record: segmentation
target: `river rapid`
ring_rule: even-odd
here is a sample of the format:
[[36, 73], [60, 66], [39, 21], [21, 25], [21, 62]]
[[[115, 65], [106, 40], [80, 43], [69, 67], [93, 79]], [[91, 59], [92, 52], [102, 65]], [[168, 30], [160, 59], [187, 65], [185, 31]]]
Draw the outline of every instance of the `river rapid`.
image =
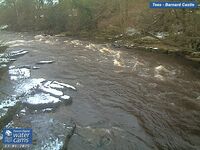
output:
[[[13, 120], [6, 126], [19, 127], [29, 127], [33, 128], [33, 147], [30, 149], [58, 150], [62, 147], [67, 134], [74, 124], [76, 124], [76, 129], [67, 144], [69, 150], [196, 150], [200, 149], [200, 71], [198, 66], [193, 67], [191, 63], [181, 58], [137, 50], [116, 49], [109, 44], [96, 44], [90, 41], [85, 41], [64, 37], [38, 35], [31, 33], [17, 33], [0, 31], [0, 40], [8, 46], [7, 53], [18, 51], [24, 52], [24, 55], [17, 58], [8, 64], [7, 69], [0, 70], [0, 110], [2, 117], [4, 113], [2, 106], [6, 100], [8, 106], [13, 104], [15, 100], [8, 101], [18, 94], [21, 89], [34, 80], [44, 79], [48, 81], [54, 81], [62, 83], [66, 83], [77, 89], [73, 91], [68, 89], [65, 92], [72, 98], [72, 102], [66, 105], [62, 103], [53, 110], [47, 108], [39, 110], [31, 105], [27, 105], [21, 111], [14, 115]], [[29, 97], [22, 95], [20, 101], [27, 101], [31, 102], [40, 101], [41, 97]], [[24, 70], [20, 70], [17, 74], [13, 73], [13, 68], [24, 68]], [[39, 61], [49, 61], [49, 63], [40, 64]], [[29, 73], [25, 72], [28, 67]]]

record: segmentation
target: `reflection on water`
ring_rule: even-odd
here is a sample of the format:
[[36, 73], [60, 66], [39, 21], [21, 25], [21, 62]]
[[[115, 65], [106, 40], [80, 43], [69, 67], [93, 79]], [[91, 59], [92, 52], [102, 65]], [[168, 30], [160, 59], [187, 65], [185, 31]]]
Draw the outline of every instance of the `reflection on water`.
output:
[[[47, 145], [44, 144], [46, 139], [38, 138], [43, 140], [42, 148], [51, 145], [58, 146], [64, 141], [63, 134], [65, 131], [63, 126], [71, 119], [77, 124], [77, 128], [69, 143], [69, 149], [80, 150], [84, 149], [91, 150], [95, 149], [110, 150], [121, 149], [125, 150], [142, 149], [192, 149], [196, 150], [200, 149], [200, 103], [199, 99], [200, 93], [200, 81], [199, 70], [194, 68], [190, 64], [179, 58], [175, 58], [160, 54], [145, 53], [137, 50], [129, 51], [121, 49], [114, 49], [107, 44], [99, 44], [67, 38], [60, 38], [52, 36], [34, 35], [26, 33], [13, 33], [3, 32], [0, 36], [5, 42], [20, 40], [12, 44], [20, 44], [9, 48], [8, 51], [23, 49], [30, 52], [12, 63], [16, 66], [30, 65], [33, 66], [38, 62], [42, 60], [55, 60], [54, 63], [40, 66], [39, 70], [32, 70], [31, 74], [31, 78], [38, 78], [43, 77], [51, 81], [58, 81], [78, 86], [76, 94], [68, 92], [70, 96], [74, 97], [72, 105], [68, 106], [63, 105], [52, 112], [47, 110], [40, 112], [27, 112], [18, 119], [14, 119], [14, 124], [24, 126], [28, 124], [36, 130], [41, 132], [41, 136], [48, 135], [43, 131], [48, 128], [48, 133], [52, 139]], [[23, 84], [16, 83], [12, 84], [5, 74], [0, 81], [0, 89], [5, 92], [2, 87], [7, 87], [6, 92], [11, 95], [13, 86], [18, 90], [22, 89]], [[25, 41], [20, 46], [21, 40]], [[40, 121], [44, 123], [34, 123]], [[55, 120], [49, 123], [51, 119]], [[35, 149], [39, 149], [36, 145]], [[59, 130], [57, 124], [59, 124]]]

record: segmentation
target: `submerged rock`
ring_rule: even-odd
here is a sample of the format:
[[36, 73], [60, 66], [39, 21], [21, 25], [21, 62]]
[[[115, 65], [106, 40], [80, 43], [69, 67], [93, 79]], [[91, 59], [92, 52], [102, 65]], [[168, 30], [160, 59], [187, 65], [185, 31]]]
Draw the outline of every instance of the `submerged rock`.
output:
[[[60, 122], [59, 120], [51, 118], [49, 115], [42, 115], [35, 117], [33, 121], [33, 119], [30, 119], [31, 125], [33, 129], [33, 139], [34, 143], [31, 148], [33, 149], [50, 150], [60, 150], [63, 148], [64, 142], [64, 141], [69, 139], [69, 141], [71, 137], [74, 133], [75, 129], [73, 121], [70, 119], [65, 121], [65, 122]], [[66, 125], [64, 127], [63, 123]]]
[[27, 98], [25, 101], [23, 101], [24, 104], [33, 109], [42, 109], [51, 107], [55, 107], [59, 106], [59, 105], [61, 102], [62, 101], [58, 98], [51, 96], [50, 95], [50, 94], [49, 94], [40, 93], [36, 94]]
[[51, 108], [46, 108], [41, 111], [45, 113], [48, 112], [46, 113], [51, 112], [55, 109]]
[[8, 66], [6, 64], [2, 64], [1, 66], [0, 64], [0, 70], [2, 68], [6, 68]]
[[57, 84], [55, 84], [54, 82], [50, 84], [49, 87], [57, 89], [64, 89], [64, 86]]
[[121, 128], [113, 126], [111, 127], [96, 127], [99, 125], [82, 127], [77, 125], [75, 134], [70, 138], [70, 142], [68, 142], [69, 140], [67, 139], [64, 145], [62, 150], [72, 149], [75, 150], [97, 150], [95, 149], [102, 150], [122, 150], [120, 149], [126, 150], [130, 149], [131, 150], [142, 150], [157, 149], [148, 140], [149, 139], [141, 140], [140, 136], [137, 132], [131, 131], [130, 132], [128, 128], [125, 130]]
[[54, 61], [50, 61], [46, 60], [48, 61], [44, 60], [46, 61], [40, 61], [36, 63], [39, 64], [50, 64], [54, 63]]
[[24, 55], [28, 53], [28, 51], [24, 50], [17, 50], [19, 51], [14, 51], [9, 54], [9, 57], [12, 58], [18, 57]]
[[32, 69], [34, 70], [39, 69], [41, 68], [37, 66], [33, 66]]
[[64, 95], [60, 97], [60, 99], [65, 100], [69, 100], [70, 98], [70, 96], [66, 95]]
[[19, 97], [22, 97], [23, 101], [23, 103], [27, 106], [32, 109], [40, 109], [49, 108], [54, 108], [58, 106], [62, 103], [66, 104], [70, 104], [72, 102], [72, 98], [64, 93], [64, 90], [66, 90], [66, 88], [71, 88], [75, 89], [76, 88], [72, 86], [64, 83], [62, 83], [55, 81], [50, 81], [43, 79], [33, 79], [29, 81], [31, 82], [27, 82], [21, 85], [18, 90], [19, 92], [17, 93], [21, 93]]
[[0, 64], [6, 64], [10, 62], [10, 59], [8, 58], [1, 58], [0, 56]]
[[16, 61], [16, 59], [10, 59], [10, 61]]
[[49, 95], [50, 94], [46, 94], [42, 93], [40, 94], [36, 94], [33, 96], [29, 97], [26, 101], [28, 103], [33, 105], [44, 104], [50, 104], [50, 103], [54, 104], [60, 102], [60, 100], [59, 99]]
[[24, 68], [31, 69], [32, 68], [31, 65], [24, 65], [18, 68]]
[[24, 107], [19, 113], [20, 116], [22, 116], [26, 115], [26, 109]]
[[68, 148], [69, 142], [74, 134], [76, 129], [76, 123], [72, 122], [72, 123], [71, 127], [68, 127], [69, 131], [68, 130], [67, 135], [64, 142], [63, 146], [61, 150], [67, 150]]
[[39, 88], [42, 92], [47, 93], [53, 96], [58, 97], [63, 96], [63, 92], [49, 87], [46, 87], [42, 85], [40, 86], [39, 87]]
[[55, 84], [63, 86], [67, 88], [69, 88], [73, 90], [77, 90], [76, 89], [75, 87], [68, 84], [63, 83], [55, 81], [52, 83]]
[[37, 69], [41, 69], [39, 68], [41, 67], [28, 65], [24, 65], [18, 68], [24, 68], [36, 70]]

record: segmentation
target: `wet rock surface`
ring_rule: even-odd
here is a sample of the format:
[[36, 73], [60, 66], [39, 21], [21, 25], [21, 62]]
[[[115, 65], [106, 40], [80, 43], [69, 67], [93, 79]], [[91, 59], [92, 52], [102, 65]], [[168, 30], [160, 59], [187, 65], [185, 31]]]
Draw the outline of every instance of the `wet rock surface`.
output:
[[[30, 108], [36, 109], [53, 108], [57, 107], [58, 106], [63, 103], [65, 104], [69, 104], [72, 103], [72, 98], [64, 93], [63, 91], [66, 89], [65, 87], [55, 83], [59, 83], [60, 82], [52, 81], [45, 81], [47, 80], [43, 81], [33, 87], [27, 92], [26, 93], [26, 98], [24, 97], [23, 103], [27, 105]], [[61, 83], [59, 84], [63, 84], [65, 83]]]
[[[40, 69], [40, 67], [33, 65], [10, 66], [13, 61], [29, 52], [25, 50], [19, 50], [3, 53], [0, 56], [0, 69], [7, 68], [7, 70], [2, 70], [3, 72], [7, 72], [11, 83], [14, 84], [15, 90], [11, 93], [14, 95], [4, 97], [4, 100], [1, 99], [0, 104], [0, 131], [5, 127], [9, 128], [16, 127], [30, 127], [34, 130], [33, 142], [33, 146], [29, 149], [41, 149], [46, 150], [53, 149], [57, 150], [63, 148], [63, 142], [70, 133], [71, 135], [74, 127], [74, 122], [69, 119], [68, 123], [62, 123], [50, 117], [46, 117], [44, 113], [53, 113], [61, 105], [68, 105], [72, 103], [72, 98], [67, 95], [66, 91], [76, 91], [75, 87], [68, 84], [56, 81], [50, 81], [46, 79], [40, 78], [31, 78], [31, 71], [33, 70]], [[35, 64], [50, 64], [55, 61], [40, 61]], [[34, 121], [32, 117], [36, 117]], [[0, 143], [0, 149], [2, 146], [0, 141]]]
[[173, 44], [163, 42], [159, 41], [162, 40], [169, 36], [169, 34], [164, 32], [152, 33], [150, 33], [154, 36], [145, 36], [138, 32], [134, 29], [128, 28], [126, 34], [122, 34], [118, 35], [113, 38], [111, 38], [113, 48], [117, 48], [136, 49], [145, 50], [143, 51], [153, 52], [171, 55], [178, 56], [179, 56], [196, 64], [199, 65], [200, 61], [200, 53], [198, 52], [198, 48], [194, 49], [179, 46], [173, 46]]
[[[113, 126], [109, 128], [107, 126], [106, 128], [102, 127], [96, 127], [88, 126], [84, 127], [78, 126], [77, 127], [76, 131], [71, 139], [71, 140], [68, 147], [70, 150], [74, 150], [91, 149], [108, 150], [112, 149], [119, 150], [128, 150], [135, 149], [135, 148], [144, 150], [155, 149], [152, 145], [148, 145], [148, 142], [144, 141], [140, 139], [140, 140], [137, 139], [137, 135], [135, 135], [136, 139], [130, 139], [130, 138], [133, 134], [129, 131], [125, 131], [122, 129], [118, 127]], [[114, 144], [116, 143], [120, 144], [118, 145]], [[127, 132], [126, 136], [124, 133], [126, 133]]]
[[10, 62], [15, 61], [15, 59], [14, 58], [24, 55], [29, 52], [25, 50], [18, 50], [20, 51], [15, 51], [8, 53], [10, 52], [1, 53], [0, 56], [0, 69], [3, 68], [7, 67]]
[[72, 90], [76, 90], [76, 88], [70, 85], [63, 83], [55, 81], [49, 81], [45, 79], [41, 78], [35, 79], [27, 79], [30, 78], [30, 70], [26, 68], [21, 68], [13, 69], [13, 68], [9, 70], [10, 80], [13, 80], [19, 82], [16, 86], [16, 90], [14, 92], [17, 94], [12, 96], [14, 97], [2, 102], [1, 105], [2, 108], [8, 107], [14, 105], [16, 101], [20, 101], [31, 109], [35, 109], [54, 108], [58, 106], [63, 103], [64, 104], [72, 104], [72, 98], [64, 93], [67, 89]]
[[[38, 117], [33, 120], [29, 120], [31, 123], [32, 128], [33, 126], [34, 136], [33, 135], [34, 139], [33, 138], [34, 143], [32, 148], [34, 149], [49, 150], [50, 148], [53, 150], [58, 150], [62, 149], [64, 142], [65, 138], [67, 138], [67, 136], [71, 134], [71, 133], [74, 129], [74, 122], [70, 120], [67, 122], [63, 123], [58, 120], [52, 118], [47, 115], [43, 115]], [[27, 119], [26, 121], [28, 121]]]

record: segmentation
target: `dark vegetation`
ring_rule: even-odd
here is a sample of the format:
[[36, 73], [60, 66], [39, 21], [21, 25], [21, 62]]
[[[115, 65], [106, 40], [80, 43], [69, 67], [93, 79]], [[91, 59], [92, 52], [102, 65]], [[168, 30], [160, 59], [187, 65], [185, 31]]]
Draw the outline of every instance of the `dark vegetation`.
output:
[[[128, 27], [137, 30], [143, 36], [151, 36], [160, 42], [174, 47], [178, 47], [182, 49], [188, 49], [192, 51], [200, 51], [200, 9], [149, 9], [148, 2], [150, 1], [142, 0], [71, 0], [2, 0], [0, 7], [0, 25], [4, 25], [7, 24], [11, 30], [22, 31], [42, 31], [49, 34], [53, 34], [62, 33], [67, 36], [72, 35], [89, 37], [93, 37], [101, 39], [110, 39], [116, 35], [123, 34], [125, 35]], [[128, 41], [141, 41], [137, 36], [128, 37]], [[156, 33], [166, 33], [166, 38], [156, 38]], [[199, 2], [200, 0], [195, 0]]]

